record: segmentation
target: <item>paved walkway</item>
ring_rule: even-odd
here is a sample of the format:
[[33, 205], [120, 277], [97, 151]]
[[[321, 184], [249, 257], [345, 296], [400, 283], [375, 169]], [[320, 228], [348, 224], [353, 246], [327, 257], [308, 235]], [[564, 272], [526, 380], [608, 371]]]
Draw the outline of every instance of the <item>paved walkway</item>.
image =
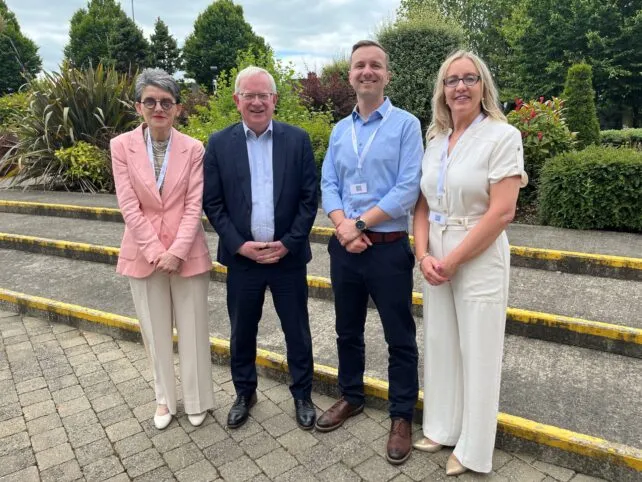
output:
[[[415, 452], [403, 466], [393, 467], [383, 458], [389, 422], [385, 412], [369, 409], [334, 432], [326, 434], [302, 431], [296, 426], [291, 398], [286, 385], [264, 377], [259, 380], [258, 404], [252, 409], [252, 416], [245, 426], [232, 432], [223, 426], [234, 396], [228, 366], [212, 365], [216, 408], [200, 428], [193, 428], [182, 413], [165, 431], [155, 430], [151, 417], [155, 408], [154, 394], [150, 385], [151, 375], [142, 345], [76, 329], [69, 326], [0, 311], [0, 481], [145, 480], [149, 481], [264, 480], [288, 481], [323, 480], [339, 481], [348, 480], [446, 480], [444, 468], [449, 452], [445, 450], [433, 455]], [[522, 455], [496, 450], [492, 476], [462, 475], [461, 480], [481, 479], [491, 481], [563, 481], [586, 482], [599, 480]], [[314, 403], [323, 410], [334, 402], [329, 397], [313, 394]]]

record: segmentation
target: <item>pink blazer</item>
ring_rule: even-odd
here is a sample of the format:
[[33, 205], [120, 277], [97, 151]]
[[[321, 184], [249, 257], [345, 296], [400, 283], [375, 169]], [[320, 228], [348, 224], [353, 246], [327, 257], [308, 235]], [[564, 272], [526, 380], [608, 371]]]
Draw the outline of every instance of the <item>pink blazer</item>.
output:
[[117, 273], [136, 278], [145, 278], [154, 272], [153, 261], [166, 250], [183, 260], [179, 275], [185, 277], [200, 274], [211, 270], [211, 261], [201, 221], [203, 186], [203, 159], [204, 149], [202, 143], [173, 129], [167, 170], [161, 196], [156, 186], [155, 174], [149, 160], [142, 125], [132, 131], [123, 134], [111, 140], [111, 156], [118, 203], [125, 222], [125, 230], [121, 245], [117, 268]]

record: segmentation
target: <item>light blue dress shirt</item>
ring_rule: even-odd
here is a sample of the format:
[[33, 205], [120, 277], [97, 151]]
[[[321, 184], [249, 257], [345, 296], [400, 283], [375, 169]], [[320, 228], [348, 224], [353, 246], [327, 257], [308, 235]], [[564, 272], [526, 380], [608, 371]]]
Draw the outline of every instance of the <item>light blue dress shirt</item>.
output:
[[[418, 198], [423, 145], [420, 123], [416, 117], [401, 109], [393, 107], [387, 96], [383, 103], [364, 121], [356, 110], [336, 124], [331, 135], [329, 145], [322, 167], [322, 206], [327, 214], [340, 208], [350, 220], [356, 218], [376, 205], [392, 218], [372, 227], [373, 232], [407, 231], [409, 213]], [[366, 153], [361, 170], [358, 166], [358, 157], [354, 150], [352, 137], [353, 121], [355, 128], [358, 153], [361, 155], [372, 134], [381, 125]], [[393, 109], [385, 120], [387, 109]]]
[[243, 126], [246, 136], [246, 141], [251, 178], [252, 209], [251, 214], [251, 230], [254, 241], [269, 242], [274, 241], [274, 204], [273, 181], [273, 167], [272, 154], [273, 148], [272, 121], [265, 132], [258, 136], [243, 122]]

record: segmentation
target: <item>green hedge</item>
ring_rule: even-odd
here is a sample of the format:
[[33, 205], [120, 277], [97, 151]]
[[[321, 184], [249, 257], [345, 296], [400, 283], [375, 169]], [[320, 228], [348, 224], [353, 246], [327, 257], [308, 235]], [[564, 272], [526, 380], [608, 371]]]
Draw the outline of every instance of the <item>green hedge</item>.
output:
[[541, 172], [539, 192], [539, 213], [542, 223], [560, 227], [578, 229], [606, 229], [637, 232], [642, 232], [642, 153], [633, 149], [592, 146], [582, 151], [566, 153], [553, 158], [546, 162]]
[[601, 131], [601, 144], [608, 146], [621, 147], [619, 146], [636, 148], [642, 150], [642, 128], [627, 128], [629, 129], [615, 130], [607, 130]]

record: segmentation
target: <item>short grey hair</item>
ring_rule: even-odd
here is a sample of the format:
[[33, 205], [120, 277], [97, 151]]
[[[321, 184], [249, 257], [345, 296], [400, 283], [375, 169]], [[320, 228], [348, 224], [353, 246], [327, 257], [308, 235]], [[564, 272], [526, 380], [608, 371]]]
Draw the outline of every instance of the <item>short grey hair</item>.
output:
[[271, 85], [272, 93], [277, 93], [276, 84], [274, 79], [272, 75], [266, 70], [262, 68], [255, 66], [249, 66], [238, 72], [235, 81], [235, 92], [237, 95], [240, 91], [240, 84], [242, 80], [253, 76], [258, 74], [262, 74], [266, 75], [269, 79]]
[[180, 88], [174, 78], [162, 69], [154, 68], [146, 68], [138, 75], [135, 86], [135, 100], [141, 103], [143, 90], [149, 86], [154, 86], [163, 90], [173, 96], [174, 100], [178, 103], [180, 103]]

